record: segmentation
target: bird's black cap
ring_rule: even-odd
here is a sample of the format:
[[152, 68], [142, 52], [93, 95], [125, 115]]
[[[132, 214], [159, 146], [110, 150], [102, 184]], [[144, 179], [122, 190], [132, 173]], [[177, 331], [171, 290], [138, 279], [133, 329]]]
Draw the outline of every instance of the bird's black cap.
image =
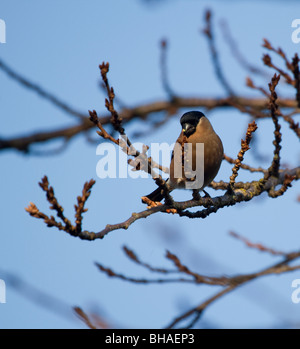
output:
[[188, 112], [184, 114], [183, 114], [180, 120], [181, 125], [185, 124], [189, 124], [194, 125], [196, 126], [201, 118], [205, 116], [202, 112], [196, 111], [190, 111], [192, 112]]

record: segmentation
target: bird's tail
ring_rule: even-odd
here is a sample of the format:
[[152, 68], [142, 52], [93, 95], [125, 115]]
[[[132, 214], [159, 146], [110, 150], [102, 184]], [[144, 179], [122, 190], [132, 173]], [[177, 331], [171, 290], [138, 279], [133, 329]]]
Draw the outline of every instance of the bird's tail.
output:
[[161, 202], [164, 197], [162, 193], [163, 192], [162, 188], [159, 187], [151, 193], [146, 196], [146, 197], [152, 201], [157, 202]]

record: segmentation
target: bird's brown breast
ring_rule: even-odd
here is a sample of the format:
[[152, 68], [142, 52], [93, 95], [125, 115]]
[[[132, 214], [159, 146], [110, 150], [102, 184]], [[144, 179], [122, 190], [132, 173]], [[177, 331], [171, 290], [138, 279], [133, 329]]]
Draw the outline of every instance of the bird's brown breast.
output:
[[[218, 172], [222, 161], [224, 152], [222, 143], [219, 137], [213, 129], [208, 119], [204, 118], [198, 124], [195, 132], [189, 137], [187, 139], [182, 131], [176, 142], [180, 144], [183, 151], [183, 144], [186, 142], [191, 144], [192, 152], [192, 170], [196, 172], [197, 166], [197, 161], [201, 161], [202, 153], [198, 154], [197, 149], [197, 143], [204, 143], [204, 157], [203, 161], [204, 165], [204, 181], [202, 187], [197, 189], [202, 189], [210, 183], [214, 179]], [[186, 177], [184, 174], [184, 163], [185, 155], [183, 152], [181, 157], [173, 157], [170, 166], [170, 178], [171, 184], [175, 187], [184, 188], [185, 186]], [[183, 169], [181, 178], [176, 178], [174, 174], [174, 169], [177, 165]]]

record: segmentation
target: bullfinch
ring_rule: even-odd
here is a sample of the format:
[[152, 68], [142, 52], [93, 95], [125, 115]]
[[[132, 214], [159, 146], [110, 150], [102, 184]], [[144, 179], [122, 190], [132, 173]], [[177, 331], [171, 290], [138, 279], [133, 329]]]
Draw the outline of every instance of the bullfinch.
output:
[[[202, 192], [206, 186], [210, 184], [217, 174], [219, 170], [224, 154], [223, 145], [221, 140], [214, 130], [210, 122], [201, 111], [191, 111], [182, 115], [180, 121], [182, 129], [180, 134], [175, 144], [171, 159], [170, 168], [170, 176], [166, 183], [170, 191], [177, 188], [182, 189], [195, 189]], [[164, 198], [163, 189], [159, 187], [146, 197], [152, 201], [159, 202]]]

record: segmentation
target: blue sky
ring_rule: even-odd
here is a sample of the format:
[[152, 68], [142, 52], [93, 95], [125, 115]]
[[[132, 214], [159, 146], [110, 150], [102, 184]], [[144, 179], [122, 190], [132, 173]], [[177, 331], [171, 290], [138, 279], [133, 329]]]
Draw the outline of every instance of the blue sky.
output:
[[[68, 307], [79, 305], [88, 312], [97, 312], [115, 327], [144, 328], [163, 328], [179, 314], [200, 303], [218, 290], [212, 287], [176, 284], [146, 286], [132, 284], [109, 278], [98, 271], [93, 262], [98, 262], [128, 276], [155, 277], [128, 260], [121, 249], [124, 244], [130, 247], [144, 260], [155, 266], [170, 267], [164, 256], [167, 249], [179, 256], [184, 264], [201, 273], [217, 275], [253, 272], [275, 263], [276, 258], [247, 248], [227, 234], [232, 230], [250, 239], [284, 251], [294, 251], [298, 245], [296, 213], [300, 210], [296, 200], [300, 187], [298, 182], [285, 195], [274, 200], [263, 196], [246, 203], [223, 209], [203, 220], [191, 220], [170, 215], [158, 214], [136, 222], [127, 230], [114, 231], [102, 240], [92, 242], [82, 241], [57, 230], [48, 228], [40, 221], [29, 217], [24, 209], [31, 200], [44, 212], [49, 213], [48, 205], [37, 183], [46, 173], [67, 216], [73, 217], [73, 205], [85, 181], [93, 177], [97, 180], [87, 205], [89, 210], [84, 217], [84, 228], [99, 232], [105, 225], [124, 221], [131, 213], [144, 210], [139, 198], [155, 189], [152, 179], [96, 179], [97, 146], [89, 144], [82, 135], [72, 140], [65, 151], [55, 156], [30, 156], [11, 151], [1, 153], [1, 189], [0, 278], [7, 281], [6, 304], [0, 304], [0, 328], [85, 328]], [[36, 1], [4, 0], [0, 7], [0, 18], [6, 22], [6, 44], [0, 44], [0, 57], [15, 70], [59, 97], [78, 110], [85, 113], [93, 108], [104, 114], [104, 94], [99, 88], [99, 64], [107, 60], [110, 64], [109, 79], [118, 97], [128, 106], [166, 98], [160, 79], [159, 42], [166, 37], [168, 41], [168, 68], [171, 84], [176, 93], [186, 96], [225, 96], [215, 76], [205, 38], [199, 33], [203, 25], [204, 10], [210, 7], [214, 14], [216, 40], [225, 75], [239, 93], [253, 95], [245, 85], [246, 72], [234, 60], [220, 30], [220, 21], [225, 19], [247, 60], [262, 67], [261, 57], [265, 51], [261, 46], [264, 36], [277, 47], [281, 46], [290, 58], [300, 47], [291, 40], [291, 24], [299, 12], [300, 6], [296, 1], [275, 2], [263, 1], [167, 1], [160, 5], [150, 6], [141, 1]], [[299, 324], [299, 305], [291, 302], [291, 282], [300, 275], [296, 273], [269, 277], [244, 286], [215, 303], [208, 309], [199, 325], [226, 328], [272, 327]], [[19, 85], [0, 71], [0, 97], [1, 137], [22, 135], [35, 130], [46, 130], [74, 124], [75, 119]], [[248, 117], [233, 110], [216, 110], [208, 114], [215, 129], [222, 139], [226, 154], [235, 157], [247, 127]], [[271, 161], [273, 133], [272, 121], [259, 121], [257, 133], [257, 151], [267, 157], [268, 162], [261, 162], [254, 151], [249, 151], [244, 159], [246, 163], [266, 166]], [[42, 306], [9, 284], [9, 274], [16, 275], [33, 287], [62, 302], [63, 313]], [[179, 134], [179, 114], [154, 134], [150, 133], [134, 141], [173, 143]], [[292, 167], [299, 166], [299, 142], [287, 126], [282, 123], [283, 143], [282, 156]], [[136, 121], [125, 129], [129, 135], [145, 130], [145, 124]], [[232, 167], [224, 163], [216, 179], [228, 180]], [[250, 180], [258, 177], [241, 171], [238, 180]], [[187, 193], [175, 193], [174, 198], [188, 198]], [[255, 78], [256, 84], [266, 86], [266, 80]], [[52, 150], [61, 143], [55, 142], [46, 146]], [[281, 95], [288, 95], [291, 91], [283, 86]], [[46, 149], [39, 145], [36, 150]]]

